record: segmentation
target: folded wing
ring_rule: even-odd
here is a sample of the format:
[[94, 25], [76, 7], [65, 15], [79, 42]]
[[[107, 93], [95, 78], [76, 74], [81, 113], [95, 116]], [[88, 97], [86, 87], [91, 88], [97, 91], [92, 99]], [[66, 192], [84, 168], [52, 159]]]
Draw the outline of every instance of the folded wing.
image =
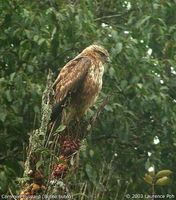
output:
[[87, 57], [80, 57], [70, 61], [68, 64], [63, 67], [58, 76], [56, 80], [53, 85], [53, 86], [55, 89], [55, 93], [56, 103], [60, 103], [66, 98], [68, 94], [76, 91], [79, 85], [80, 84], [81, 84], [85, 77], [87, 73], [88, 69], [91, 65], [91, 60]]

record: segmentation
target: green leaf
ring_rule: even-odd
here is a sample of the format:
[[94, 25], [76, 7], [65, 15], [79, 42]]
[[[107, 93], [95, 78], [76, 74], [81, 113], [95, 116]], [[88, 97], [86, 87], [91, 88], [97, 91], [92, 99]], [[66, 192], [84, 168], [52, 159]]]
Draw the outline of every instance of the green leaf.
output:
[[122, 51], [122, 47], [123, 47], [122, 43], [117, 43], [115, 47], [116, 53], [117, 54], [118, 54]]
[[39, 160], [36, 164], [36, 168], [37, 170], [43, 165], [43, 161], [41, 160]]
[[25, 35], [26, 33], [27, 38], [31, 39], [32, 37], [32, 32], [28, 30], [25, 30]]
[[16, 74], [16, 72], [14, 72], [10, 74], [10, 81], [13, 81]]
[[145, 182], [146, 182], [151, 185], [152, 185], [153, 181], [152, 175], [151, 177], [149, 174], [145, 174], [144, 178]]
[[160, 178], [156, 181], [156, 185], [163, 186], [167, 185], [171, 183], [171, 179], [169, 177], [165, 176], [161, 178]]
[[126, 80], [122, 80], [120, 84], [122, 89], [125, 89], [126, 85], [127, 87], [128, 82]]
[[143, 19], [142, 19], [137, 23], [136, 28], [141, 28], [143, 24], [147, 22], [151, 17], [152, 16], [144, 16]]
[[94, 150], [92, 149], [90, 149], [89, 153], [92, 158], [94, 155]]
[[37, 42], [38, 42], [39, 38], [38, 34], [37, 36], [36, 34], [33, 38], [34, 41]]
[[72, 156], [70, 160], [70, 165], [73, 166], [74, 164], [74, 157]]
[[10, 102], [12, 101], [12, 96], [10, 90], [7, 90], [5, 93], [6, 97], [9, 103]]
[[162, 170], [160, 171], [156, 174], [156, 178], [161, 178], [165, 176], [170, 176], [173, 172], [170, 170]]
[[38, 45], [42, 46], [41, 45], [45, 42], [45, 39], [44, 38], [40, 38], [38, 41]]
[[35, 113], [39, 113], [40, 111], [39, 107], [38, 106], [34, 106], [34, 111]]
[[92, 183], [96, 184], [97, 173], [96, 172], [90, 164], [86, 164], [86, 173], [89, 179]]
[[65, 131], [66, 126], [62, 124], [57, 128], [58, 129], [54, 132], [58, 133], [63, 131], [64, 129]]
[[32, 65], [28, 65], [27, 68], [28, 72], [32, 73], [34, 71], [34, 67]]
[[115, 71], [113, 67], [110, 67], [109, 70], [109, 74], [111, 78], [115, 76], [115, 74], [116, 76]]

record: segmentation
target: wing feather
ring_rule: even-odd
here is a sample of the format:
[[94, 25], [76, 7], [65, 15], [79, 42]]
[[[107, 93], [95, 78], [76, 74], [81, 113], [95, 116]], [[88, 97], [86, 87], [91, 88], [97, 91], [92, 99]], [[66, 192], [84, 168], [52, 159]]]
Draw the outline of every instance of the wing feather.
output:
[[53, 85], [54, 88], [55, 86], [55, 92], [56, 102], [59, 103], [63, 101], [67, 95], [67, 94], [76, 90], [79, 84], [85, 77], [87, 73], [88, 69], [91, 65], [91, 61], [90, 58], [86, 57], [80, 57], [71, 61], [63, 67], [58, 76], [56, 80]]

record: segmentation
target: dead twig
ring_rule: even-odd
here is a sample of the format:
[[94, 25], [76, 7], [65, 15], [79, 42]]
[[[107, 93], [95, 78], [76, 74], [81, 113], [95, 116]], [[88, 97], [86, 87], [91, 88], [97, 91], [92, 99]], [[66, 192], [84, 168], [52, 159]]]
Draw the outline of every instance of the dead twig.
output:
[[92, 127], [94, 126], [97, 119], [101, 113], [104, 109], [104, 108], [108, 103], [110, 99], [110, 96], [107, 96], [107, 98], [106, 96], [98, 109], [95, 114], [92, 118], [89, 125]]

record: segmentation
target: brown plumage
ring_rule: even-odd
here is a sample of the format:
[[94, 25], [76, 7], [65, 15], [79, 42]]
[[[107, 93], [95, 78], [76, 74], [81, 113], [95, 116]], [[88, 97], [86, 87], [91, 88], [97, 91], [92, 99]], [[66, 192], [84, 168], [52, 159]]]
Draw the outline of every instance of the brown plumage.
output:
[[61, 70], [58, 76], [53, 85], [55, 92], [56, 105], [54, 106], [53, 111], [51, 117], [51, 122], [57, 121], [56, 119], [60, 118], [61, 123], [67, 125], [74, 120], [80, 120], [89, 107], [93, 106], [101, 90], [102, 86], [102, 79], [104, 71], [104, 67], [103, 64], [109, 60], [109, 55], [106, 49], [100, 46], [96, 45], [91, 45], [83, 50], [80, 54], [66, 64]]

